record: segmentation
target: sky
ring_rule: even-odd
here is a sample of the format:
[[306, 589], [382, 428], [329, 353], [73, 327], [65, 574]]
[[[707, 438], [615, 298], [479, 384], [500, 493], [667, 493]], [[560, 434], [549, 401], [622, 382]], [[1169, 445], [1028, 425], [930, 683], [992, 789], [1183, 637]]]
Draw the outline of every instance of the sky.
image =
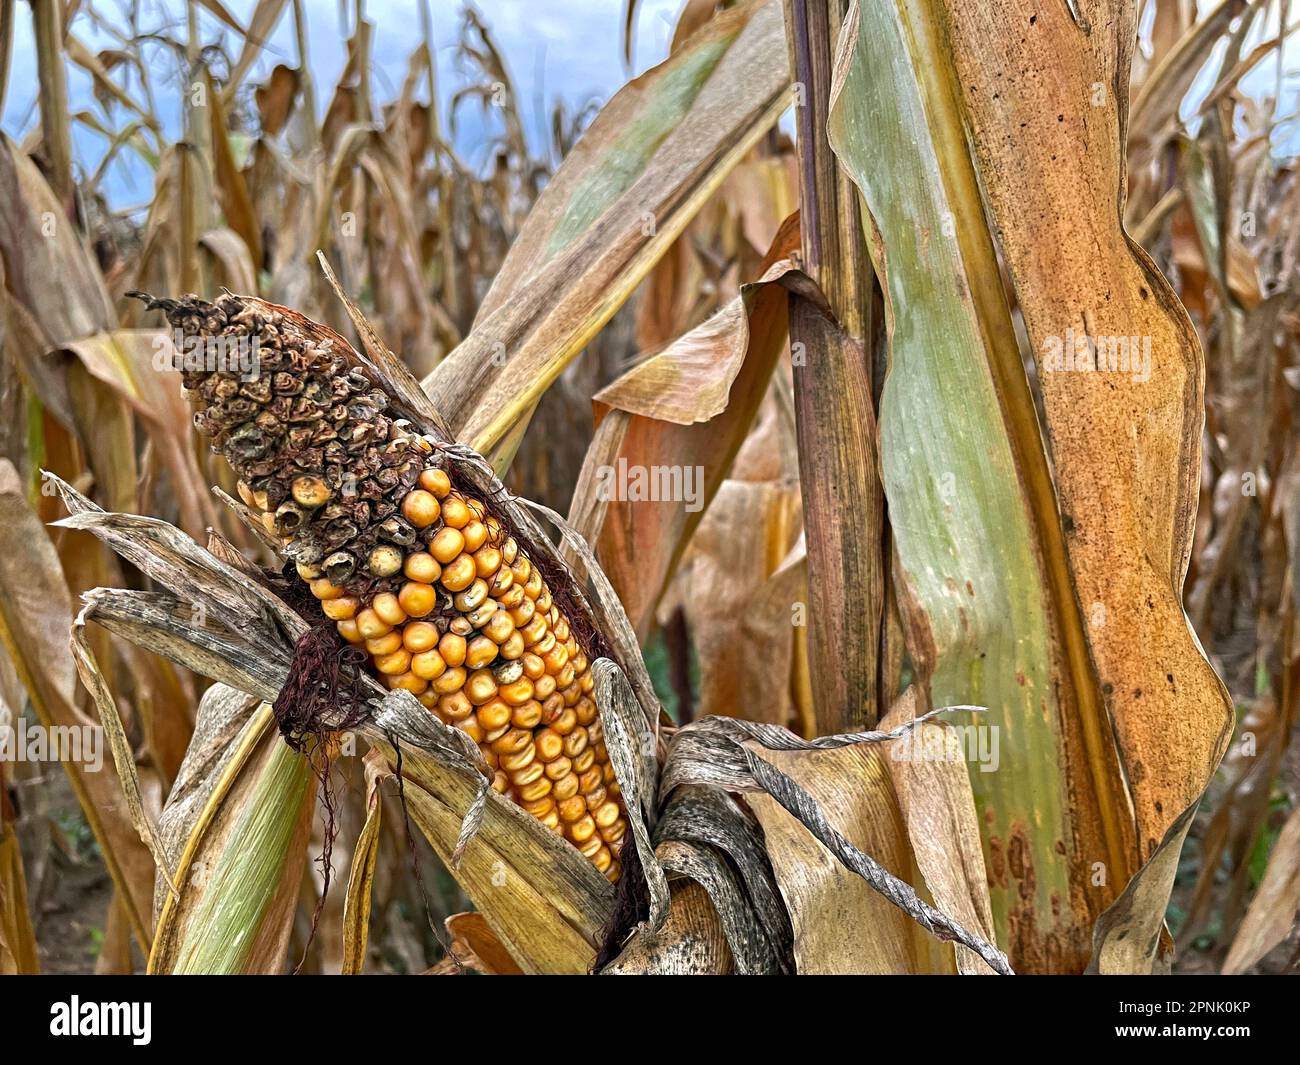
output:
[[[624, 67], [621, 45], [625, 0], [475, 0], [475, 5], [503, 53], [520, 95], [526, 131], [535, 147], [542, 143], [552, 103], [560, 97], [575, 111], [588, 102], [607, 100], [629, 77], [660, 61], [667, 53], [673, 26], [683, 0], [639, 0], [632, 71]], [[409, 55], [420, 42], [419, 0], [367, 0], [366, 16], [374, 25], [374, 99], [385, 102], [395, 96], [405, 75]], [[309, 33], [309, 53], [322, 112], [344, 63], [354, 0], [305, 0]], [[0, 127], [12, 135], [24, 134], [38, 122], [36, 73], [29, 4], [16, 4], [15, 51]], [[438, 52], [440, 91], [445, 100], [467, 81], [454, 53], [464, 0], [429, 0]], [[109, 172], [104, 186], [115, 208], [149, 202], [154, 178], [144, 162], [124, 151]], [[121, 22], [120, 13], [129, 2], [140, 3], [142, 28], [183, 27], [186, 0], [99, 0], [95, 9], [107, 19]], [[494, 119], [472, 104], [462, 109], [457, 148], [470, 165], [483, 165]], [[291, 3], [245, 83], [258, 83], [277, 62], [297, 63]], [[80, 125], [74, 125], [74, 153], [80, 166], [93, 171], [108, 141]], [[1284, 53], [1288, 72], [1281, 114], [1293, 114], [1297, 106], [1297, 68], [1300, 64], [1300, 35], [1289, 38]], [[89, 75], [69, 64], [69, 99], [74, 110], [100, 110], [92, 94]], [[1242, 89], [1253, 94], [1271, 94], [1275, 89], [1276, 58], [1267, 59], [1242, 81]], [[113, 38], [82, 16], [73, 29], [93, 51], [117, 46]], [[1182, 110], [1190, 119], [1217, 74], [1217, 61], [1202, 72]], [[232, 33], [203, 9], [199, 25], [207, 43], [226, 35], [228, 52], [238, 52]], [[1274, 135], [1275, 148], [1289, 155], [1300, 151], [1300, 123], [1292, 120]], [[180, 116], [179, 100], [158, 100], [167, 138], [177, 137]], [[255, 6], [255, 0], [225, 0], [225, 7], [244, 25]], [[1250, 37], [1243, 54], [1265, 33], [1276, 34], [1276, 16], [1270, 12], [1269, 26]], [[125, 122], [119, 109], [110, 125]], [[1291, 24], [1300, 25], [1299, 9], [1295, 10]]]
[[[629, 78], [620, 47], [625, 0], [476, 0], [475, 5], [503, 54], [520, 95], [526, 132], [537, 145], [554, 101], [563, 97], [575, 110], [590, 101], [605, 101]], [[373, 44], [374, 99], [386, 102], [399, 92], [410, 54], [420, 44], [419, 0], [368, 0], [365, 17], [375, 25]], [[322, 112], [344, 65], [351, 22], [342, 29], [341, 7], [351, 20], [355, 0], [306, 0], [310, 60]], [[0, 126], [10, 135], [23, 134], [38, 124], [36, 67], [29, 4], [16, 5], [14, 58]], [[639, 73], [666, 56], [680, 0], [639, 0], [632, 73]], [[466, 82], [454, 52], [464, 0], [429, 0], [438, 52], [440, 93], [445, 99]], [[144, 202], [151, 196], [152, 178], [143, 163], [124, 153], [122, 163], [113, 167], [106, 183], [115, 207]], [[286, 4], [284, 15], [246, 81], [255, 84], [278, 62], [297, 64], [291, 4]], [[170, 26], [183, 37], [184, 0], [140, 0], [142, 30]], [[474, 152], [489, 132], [476, 104], [464, 106], [458, 148], [472, 164], [479, 161]], [[90, 75], [68, 64], [69, 98], [72, 110], [90, 109], [102, 114], [92, 94]], [[81, 166], [93, 169], [107, 143], [102, 137], [76, 124], [74, 151]], [[118, 44], [83, 17], [74, 23], [73, 30], [95, 52]], [[209, 13], [201, 10], [200, 27], [207, 42], [234, 35]], [[179, 101], [158, 100], [166, 133], [175, 137], [179, 127]], [[255, 0], [225, 0], [226, 9], [245, 26], [255, 5]], [[95, 10], [115, 22], [126, 0], [99, 0]], [[114, 121], [125, 123], [119, 108]]]
[[[1300, 155], [1300, 123], [1297, 119], [1297, 110], [1300, 106], [1300, 11], [1293, 3], [1288, 20], [1289, 32], [1281, 49], [1275, 49], [1241, 78], [1238, 88], [1247, 96], [1260, 99], [1278, 94], [1279, 55], [1282, 75], [1278, 119], [1284, 119], [1274, 131], [1272, 139], [1275, 157]], [[1198, 114], [1206, 97], [1219, 78], [1228, 43], [1221, 39], [1211, 52], [1211, 57], [1195, 78], [1180, 108], [1180, 116], [1194, 134], [1201, 121]], [[1253, 27], [1244, 40], [1240, 55], [1248, 57], [1257, 45], [1279, 34], [1279, 8], [1271, 4], [1265, 9], [1265, 17]], [[1217, 7], [1218, 3], [1201, 0], [1197, 8], [1202, 18]], [[1153, 13], [1148, 9], [1139, 33], [1149, 31]]]

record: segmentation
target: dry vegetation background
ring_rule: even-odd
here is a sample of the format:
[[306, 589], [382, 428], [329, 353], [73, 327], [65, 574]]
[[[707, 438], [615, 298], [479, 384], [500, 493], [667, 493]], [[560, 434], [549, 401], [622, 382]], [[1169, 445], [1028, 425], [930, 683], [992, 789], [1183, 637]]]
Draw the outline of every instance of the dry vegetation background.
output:
[[[319, 248], [387, 342], [424, 378], [512, 293], [506, 257], [535, 204], [596, 113], [553, 104], [548, 144], [529, 142], [518, 86], [494, 42], [490, 18], [436, 2], [428, 18], [459, 22], [458, 60], [478, 74], [437, 107], [446, 56], [429, 47], [429, 19], [404, 68], [385, 71], [397, 94], [379, 94], [370, 45], [383, 5], [353, 11], [346, 69], [336, 84], [318, 84], [302, 54], [250, 78], [261, 40], [284, 19], [304, 38], [302, 3], [261, 0], [242, 21], [215, 0], [188, 3], [188, 25], [160, 30], [148, 4], [32, 3], [39, 82], [39, 120], [0, 139], [0, 538], [0, 713], [73, 723], [94, 718], [67, 651], [79, 595], [94, 587], [145, 587], [146, 579], [87, 533], [51, 526], [65, 511], [40, 478], [49, 469], [108, 510], [160, 516], [205, 544], [210, 530], [264, 563], [271, 557], [208, 486], [234, 491], [229, 473], [195, 441], [175, 376], [152, 366], [157, 320], [124, 293], [253, 292], [354, 335], [315, 260]], [[1298, 142], [1284, 26], [1298, 18], [1288, 0], [1229, 1], [1200, 14], [1181, 0], [1144, 0], [1129, 119], [1127, 228], [1174, 284], [1206, 351], [1206, 411], [1200, 497], [1185, 603], [1198, 637], [1234, 698], [1238, 729], [1184, 847], [1168, 916], [1183, 971], [1294, 971], [1300, 950], [1293, 928], [1300, 850], [1300, 766], [1293, 743], [1300, 682], [1295, 575], [1300, 523], [1300, 180], [1285, 146]], [[806, 639], [789, 625], [789, 604], [808, 597], [795, 404], [786, 334], [748, 285], [799, 245], [780, 229], [801, 201], [794, 125], [760, 101], [707, 155], [717, 177], [693, 186], [689, 217], [650, 263], [629, 263], [617, 314], [579, 342], [580, 358], [536, 365], [546, 388], [523, 433], [490, 433], [491, 402], [460, 410], [452, 427], [479, 442], [514, 491], [568, 513], [585, 468], [614, 431], [645, 434], [641, 454], [678, 448], [713, 479], [708, 510], [629, 531], [609, 521], [593, 539], [639, 634], [660, 696], [679, 723], [717, 712], [785, 725], [806, 738], [819, 733]], [[57, 764], [0, 763], [0, 970], [132, 972], [143, 963], [121, 885], [152, 886], [152, 865], [137, 844], [111, 772], [67, 775]], [[440, 942], [429, 925], [469, 909], [461, 890], [423, 840], [417, 843], [428, 899], [411, 873], [396, 793], [379, 791], [385, 814], [374, 881], [368, 969], [418, 973], [439, 962], [453, 938], [463, 959], [492, 950], [462, 918]], [[158, 810], [178, 776], [207, 680], [94, 628], [89, 636], [129, 731], [147, 808]], [[343, 880], [366, 815], [363, 760], [343, 758], [336, 884]], [[106, 190], [116, 155], [135, 155], [156, 175], [148, 210], [124, 212]], [[341, 890], [333, 891], [303, 968], [338, 972], [344, 935]], [[504, 133], [468, 164], [454, 134], [458, 117], [485, 106]], [[289, 956], [305, 950], [321, 872], [305, 862]], [[627, 370], [667, 349], [681, 378], [668, 401]], [[98, 131], [110, 147], [93, 171], [71, 152], [75, 126]], [[9, 89], [16, 3], [5, 0], [0, 28], [0, 94]], [[678, 46], [714, 16], [714, 4], [688, 0], [673, 37]], [[735, 366], [765, 345], [776, 370], [755, 383]], [[724, 396], [734, 380], [754, 392], [748, 418], [730, 417]], [[95, 100], [70, 104], [65, 70], [89, 72]], [[573, 295], [567, 310], [597, 324], [601, 290]], [[181, 99], [182, 137], [163, 135], [159, 103]], [[908, 667], [899, 655], [881, 685], [881, 703], [901, 690]], [[97, 53], [82, 43], [92, 23], [117, 41]], [[629, 167], [645, 166], [636, 138], [617, 143]], [[1270, 90], [1243, 92], [1241, 80], [1275, 70]], [[750, 331], [737, 347], [736, 319]]]

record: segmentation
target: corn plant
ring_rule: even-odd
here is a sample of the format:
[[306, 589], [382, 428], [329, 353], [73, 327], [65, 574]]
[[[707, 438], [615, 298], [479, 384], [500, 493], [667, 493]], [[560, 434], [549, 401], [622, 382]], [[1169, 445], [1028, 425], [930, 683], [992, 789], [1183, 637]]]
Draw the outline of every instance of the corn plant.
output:
[[[33, 2], [40, 75], [39, 120], [24, 143], [1, 141], [4, 403], [13, 416], [0, 461], [0, 701], [48, 729], [95, 727], [107, 742], [106, 773], [68, 763], [68, 780], [114, 884], [101, 970], [241, 973], [483, 970], [498, 973], [1147, 973], [1171, 966], [1222, 915], [1226, 969], [1257, 966], [1291, 931], [1297, 818], [1281, 800], [1294, 703], [1292, 525], [1297, 238], [1295, 170], [1277, 139], [1288, 4], [1229, 0], [1194, 21], [1181, 3], [748, 0], [684, 7], [669, 54], [590, 114], [554, 108], [549, 145], [529, 143], [508, 65], [479, 14], [463, 15], [457, 52], [478, 78], [442, 102], [433, 8], [394, 100], [374, 98], [373, 23], [358, 4], [340, 84], [319, 110], [302, 3], [258, 2], [245, 23], [218, 5], [190, 5], [183, 35], [157, 34], [133, 8], [111, 53], [93, 54], [57, 3]], [[0, 970], [33, 972], [40, 962], [13, 804], [0, 795]], [[458, 116], [476, 105], [500, 108], [493, 173], [478, 173], [455, 146]], [[123, 217], [102, 187], [120, 152], [142, 159], [156, 182], [147, 212]], [[168, 143], [146, 55], [164, 47], [184, 85], [183, 138]], [[252, 84], [264, 38], [291, 16], [298, 53]], [[102, 131], [111, 146], [95, 174], [73, 166], [72, 125]], [[90, 74], [101, 112], [70, 110], [65, 64]], [[1271, 61], [1280, 73], [1269, 104], [1240, 84]], [[1177, 882], [1189, 854], [1201, 877]]]

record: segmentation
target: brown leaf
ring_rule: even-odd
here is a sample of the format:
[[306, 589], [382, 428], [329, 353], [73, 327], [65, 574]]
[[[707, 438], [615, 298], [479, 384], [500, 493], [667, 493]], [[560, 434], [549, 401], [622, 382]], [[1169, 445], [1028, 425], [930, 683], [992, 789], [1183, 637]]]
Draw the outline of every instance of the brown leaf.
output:
[[462, 964], [490, 975], [522, 975], [523, 972], [497, 938], [481, 914], [474, 912], [466, 912], [449, 916], [444, 923], [448, 932], [453, 938], [451, 951]]
[[1300, 808], [1291, 812], [1274, 845], [1263, 879], [1230, 948], [1222, 970], [1224, 974], [1237, 974], [1246, 972], [1292, 931], [1300, 914]]
[[254, 272], [253, 285], [236, 284], [232, 277], [227, 284], [237, 291], [256, 291], [256, 272], [263, 260], [262, 231], [246, 181], [245, 175], [235, 157], [225, 108], [217, 104], [217, 93], [209, 72], [205, 70], [204, 75], [212, 105], [207, 109], [210, 116], [210, 134], [214, 190], [224, 216], [225, 226], [240, 237]]
[[[927, 757], [932, 750], [951, 751], [952, 731], [937, 723], [920, 726], [909, 747], [897, 742], [886, 754], [886, 762], [919, 872], [934, 898], [937, 907], [991, 941], [994, 926], [978, 821], [966, 763], [949, 757]], [[895, 728], [916, 716], [915, 689], [910, 687], [881, 721], [882, 730]], [[963, 974], [989, 974], [989, 967], [965, 946], [956, 945], [957, 970]], [[992, 761], [970, 765], [970, 771], [998, 771]], [[972, 752], [967, 748], [960, 748], [969, 762]], [[910, 752], [920, 752], [922, 757], [909, 757]]]
[[[201, 487], [205, 479], [196, 462], [191, 440], [189, 407], [182, 394], [179, 375], [174, 368], [176, 353], [167, 334], [154, 330], [115, 330], [67, 343], [62, 349], [76, 356], [89, 374], [110, 387], [142, 421], [171, 476], [171, 487], [179, 503], [184, 527], [194, 537], [216, 522], [216, 513], [207, 492]], [[104, 499], [109, 509], [121, 509], [109, 498]]]
[[[795, 560], [788, 559], [799, 531], [799, 496], [792, 484], [726, 481], [691, 543], [688, 569], [682, 572], [680, 596], [700, 663], [699, 714], [735, 716], [782, 725], [791, 723], [789, 664], [797, 626], [806, 622], [797, 599], [785, 597], [801, 586], [803, 574], [795, 571]], [[776, 575], [784, 569], [788, 578], [779, 580]]]
[[96, 266], [36, 165], [6, 136], [0, 134], [0, 199], [8, 206], [0, 215], [0, 250], [3, 254], [8, 291], [31, 313], [54, 344], [61, 345], [112, 329], [116, 323], [113, 307]]
[[[1226, 747], [1232, 716], [1230, 701], [1188, 627], [1181, 600], [1197, 503], [1205, 365], [1195, 329], [1164, 277], [1118, 226], [1125, 187], [1121, 140], [1127, 101], [1107, 93], [1103, 109], [1092, 106], [1091, 87], [1126, 75], [1133, 42], [1132, 9], [1121, 0], [1110, 0], [1092, 13], [1092, 33], [1082, 34], [1065, 6], [1042, 10], [1030, 0], [1016, 0], [1009, 11], [994, 12], [976, 3], [953, 3], [950, 19], [960, 83], [991, 88], [965, 94], [979, 171], [1037, 360], [1061, 512], [1068, 517], [1067, 552], [1078, 601], [1091, 622], [1084, 629], [1132, 788], [1142, 857], [1150, 857], [1180, 814], [1197, 801]], [[1051, 342], [1078, 337], [1138, 337], [1147, 356], [1129, 372], [1072, 372], [1051, 363]], [[1002, 50], [996, 63], [974, 55], [996, 41]], [[1035, 29], [1026, 35], [1006, 32], [1007, 25], [1027, 25], [1036, 14]], [[1094, 248], [1086, 263], [1069, 253], [1083, 242]], [[1098, 467], [1097, 454], [1115, 455], [1117, 461]]]
[[734, 965], [719, 917], [705, 889], [694, 880], [683, 880], [674, 884], [668, 921], [658, 933], [643, 931], [634, 937], [619, 957], [601, 971], [602, 975], [726, 975], [734, 972]]
[[[16, 816], [10, 800], [5, 764], [0, 760], [0, 975], [32, 975], [39, 972], [37, 945], [31, 918], [22, 856], [16, 831]], [[3, 702], [0, 698], [0, 721], [10, 728]]]
[[[845, 867], [792, 816], [767, 795], [749, 795], [747, 800], [763, 825], [770, 857], [795, 928], [795, 955], [800, 975], [953, 973], [953, 949], [935, 941], [865, 881]], [[766, 756], [817, 800], [832, 825], [848, 840], [906, 882], [920, 883], [905, 825], [891, 785], [886, 753], [871, 744], [828, 751], [782, 753]]]
[[274, 136], [282, 130], [290, 115], [299, 84], [299, 71], [284, 64], [277, 64], [266, 82], [255, 89], [255, 101], [259, 112], [261, 128], [265, 135]]
[[561, 372], [624, 301], [734, 165], [784, 109], [788, 90], [788, 67], [780, 6], [776, 0], [749, 0], [713, 20], [670, 59], [623, 88], [602, 111], [539, 198], [481, 306], [473, 331], [424, 383], [459, 438], [488, 453], [497, 447]]
[[[93, 729], [95, 722], [80, 711], [75, 704], [75, 671], [66, 644], [72, 624], [72, 603], [55, 551], [42, 525], [25, 500], [23, 485], [11, 463], [0, 459], [0, 635], [43, 728]], [[105, 864], [129, 906], [133, 932], [140, 944], [147, 946], [153, 861], [134, 832], [115, 768], [107, 761], [98, 772], [90, 772], [88, 766], [68, 759], [63, 764], [86, 819], [99, 843]]]
[[244, 36], [244, 43], [238, 59], [231, 71], [223, 91], [223, 100], [226, 105], [232, 100], [244, 76], [261, 53], [278, 22], [286, 4], [286, 0], [259, 0], [249, 19]]
[[[639, 635], [645, 636], [662, 591], [742, 444], [765, 393], [785, 342], [786, 294], [778, 281], [794, 268], [784, 255], [797, 239], [797, 220], [790, 220], [769, 253], [771, 264], [756, 283], [742, 287], [742, 295], [705, 323], [633, 369], [594, 397], [600, 424], [585, 461], [570, 509], [571, 522], [592, 542]], [[629, 498], [630, 492], [618, 490], [629, 475], [651, 479], [661, 472], [682, 477], [682, 491], [662, 500]], [[685, 499], [686, 475], [693, 476], [694, 496]]]
[[794, 394], [808, 573], [808, 651], [812, 662], [816, 732], [826, 734], [874, 726], [881, 713], [877, 698], [878, 656], [885, 593], [884, 498], [878, 470], [877, 431], [867, 350], [835, 320], [820, 293], [811, 287], [793, 288], [790, 294], [790, 335], [794, 359]]
[[1246, 6], [1247, 0], [1223, 0], [1209, 16], [1193, 24], [1167, 53], [1142, 83], [1132, 103], [1128, 134], [1130, 142], [1148, 149], [1159, 146], [1159, 134], [1169, 130], [1177, 116], [1178, 110], [1196, 75], [1210, 57], [1212, 50], [1237, 14]]

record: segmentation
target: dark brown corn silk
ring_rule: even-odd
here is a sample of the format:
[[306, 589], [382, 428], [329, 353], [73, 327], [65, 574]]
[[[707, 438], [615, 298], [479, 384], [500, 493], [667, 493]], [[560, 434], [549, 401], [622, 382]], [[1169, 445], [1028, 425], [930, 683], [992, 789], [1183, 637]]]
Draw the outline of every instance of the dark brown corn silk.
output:
[[[276, 539], [334, 629], [387, 688], [406, 688], [426, 707], [476, 740], [494, 774], [493, 787], [579, 848], [610, 879], [618, 879], [627, 821], [596, 711], [590, 662], [604, 645], [566, 595], [567, 573], [536, 566], [487, 501], [463, 489], [438, 442], [399, 417], [377, 371], [363, 363], [342, 338], [292, 312], [257, 299], [226, 294], [215, 300], [146, 298], [200, 355], [182, 366], [182, 381], [195, 408], [194, 423], [237, 472], [241, 497]], [[294, 707], [284, 707], [286, 717], [305, 725], [313, 713], [302, 708], [337, 688], [332, 676], [346, 656], [327, 657], [314, 642], [308, 670], [294, 670]]]

